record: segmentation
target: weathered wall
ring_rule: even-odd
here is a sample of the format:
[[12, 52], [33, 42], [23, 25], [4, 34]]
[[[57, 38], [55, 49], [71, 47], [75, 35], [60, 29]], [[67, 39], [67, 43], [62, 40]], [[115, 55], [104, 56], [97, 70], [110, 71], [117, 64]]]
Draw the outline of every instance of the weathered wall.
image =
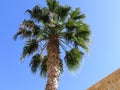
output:
[[120, 90], [120, 69], [118, 69], [118, 70], [109, 75], [94, 85], [87, 89], [88, 90]]

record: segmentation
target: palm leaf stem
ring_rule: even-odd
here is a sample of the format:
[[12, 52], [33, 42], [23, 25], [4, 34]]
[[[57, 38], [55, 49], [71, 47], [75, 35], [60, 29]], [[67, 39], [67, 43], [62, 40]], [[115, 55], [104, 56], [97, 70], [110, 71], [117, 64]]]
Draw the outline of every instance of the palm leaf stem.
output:
[[65, 46], [67, 46], [72, 49], [72, 48], [69, 44], [64, 41], [60, 39], [61, 42], [65, 44], [67, 45]]
[[63, 44], [60, 42], [60, 45], [65, 52], [67, 51]]
[[47, 41], [43, 46], [43, 49], [42, 47], [39, 53], [40, 53], [40, 56], [46, 47], [47, 45]]

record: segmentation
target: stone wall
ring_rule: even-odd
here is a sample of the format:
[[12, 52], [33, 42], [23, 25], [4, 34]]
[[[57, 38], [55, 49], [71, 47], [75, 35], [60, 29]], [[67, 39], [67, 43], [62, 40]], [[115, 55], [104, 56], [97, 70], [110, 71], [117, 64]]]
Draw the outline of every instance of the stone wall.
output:
[[120, 69], [117, 70], [103, 79], [94, 85], [87, 89], [88, 90], [120, 90]]

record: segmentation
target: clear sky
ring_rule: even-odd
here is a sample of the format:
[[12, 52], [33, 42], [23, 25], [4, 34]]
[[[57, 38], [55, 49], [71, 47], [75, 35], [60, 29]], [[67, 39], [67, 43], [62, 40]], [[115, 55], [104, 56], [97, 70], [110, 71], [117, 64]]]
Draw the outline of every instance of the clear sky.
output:
[[[90, 47], [90, 54], [86, 55], [82, 63], [80, 70], [77, 71], [76, 74], [71, 74], [65, 67], [64, 74], [60, 77], [59, 86], [59, 90], [85, 90], [92, 85], [114, 71], [120, 67], [120, 0], [61, 0], [59, 1], [63, 4], [68, 4], [72, 6], [73, 8], [80, 7], [83, 13], [84, 13], [88, 16], [85, 20], [89, 25], [92, 31]], [[39, 78], [39, 73], [35, 74], [35, 75], [31, 73], [29, 66], [29, 61], [27, 58], [25, 62], [21, 64], [19, 60], [20, 56], [22, 52], [22, 48], [25, 42], [18, 40], [15, 42], [13, 39], [13, 35], [17, 32], [19, 25], [22, 21], [27, 15], [24, 13], [26, 9], [30, 9], [35, 5], [39, 3], [42, 5], [44, 4], [45, 0], [0, 0], [0, 60], [0, 90], [44, 90], [46, 82], [46, 80], [44, 79]]]

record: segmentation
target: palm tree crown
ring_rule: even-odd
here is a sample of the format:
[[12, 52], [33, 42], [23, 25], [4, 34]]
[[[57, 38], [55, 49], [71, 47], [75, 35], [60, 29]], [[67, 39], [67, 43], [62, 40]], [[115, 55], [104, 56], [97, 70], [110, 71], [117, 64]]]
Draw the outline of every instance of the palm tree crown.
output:
[[[41, 7], [38, 5], [37, 5], [31, 10], [29, 10], [25, 11], [30, 15], [30, 19], [24, 19], [22, 23], [19, 28], [18, 32], [14, 35], [14, 39], [15, 39], [19, 36], [26, 41], [26, 45], [24, 46], [23, 51], [21, 58], [22, 62], [24, 60], [26, 56], [32, 56], [32, 58], [30, 62], [30, 66], [33, 73], [34, 73], [38, 70], [40, 70], [40, 75], [43, 76], [47, 76], [47, 62], [49, 58], [49, 55], [48, 48], [52, 48], [53, 47], [49, 45], [51, 42], [51, 45], [60, 47], [65, 51], [65, 55], [64, 60], [67, 66], [70, 71], [74, 71], [78, 69], [80, 66], [80, 61], [82, 58], [84, 54], [84, 49], [87, 53], [88, 51], [87, 43], [88, 44], [90, 40], [90, 31], [88, 25], [82, 20], [85, 18], [85, 14], [83, 14], [81, 13], [79, 8], [77, 8], [74, 10], [72, 10], [70, 6], [66, 5], [64, 6], [60, 5], [58, 1], [56, 0], [46, 0], [47, 4], [47, 6], [45, 7]], [[63, 61], [60, 57], [59, 63], [61, 73], [63, 70]], [[45, 51], [47, 52], [46, 55], [43, 55], [44, 50]], [[59, 49], [58, 52], [59, 53], [60, 53]]]

